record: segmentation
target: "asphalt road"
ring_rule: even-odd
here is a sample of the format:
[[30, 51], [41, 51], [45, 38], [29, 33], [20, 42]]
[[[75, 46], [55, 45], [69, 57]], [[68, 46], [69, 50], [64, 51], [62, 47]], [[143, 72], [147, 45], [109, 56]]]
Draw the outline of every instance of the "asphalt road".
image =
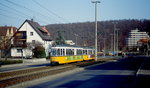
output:
[[141, 66], [136, 75], [135, 81], [134, 85], [135, 84], [134, 88], [150, 88], [150, 57], [148, 57], [144, 59], [144, 61]]
[[129, 58], [121, 59], [115, 62], [109, 62], [104, 64], [100, 64], [95, 66], [85, 68], [85, 70], [69, 75], [60, 78], [52, 79], [54, 80], [49, 79], [49, 80], [43, 83], [38, 84], [28, 87], [29, 88], [150, 88], [150, 58], [148, 57], [135, 57], [133, 58]]

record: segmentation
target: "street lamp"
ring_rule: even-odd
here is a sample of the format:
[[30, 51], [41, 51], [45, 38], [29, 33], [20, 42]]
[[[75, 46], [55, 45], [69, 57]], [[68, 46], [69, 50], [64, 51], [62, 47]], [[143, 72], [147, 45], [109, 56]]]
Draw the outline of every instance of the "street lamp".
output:
[[97, 4], [101, 2], [99, 1], [90, 1], [95, 4], [95, 61], [97, 61]]

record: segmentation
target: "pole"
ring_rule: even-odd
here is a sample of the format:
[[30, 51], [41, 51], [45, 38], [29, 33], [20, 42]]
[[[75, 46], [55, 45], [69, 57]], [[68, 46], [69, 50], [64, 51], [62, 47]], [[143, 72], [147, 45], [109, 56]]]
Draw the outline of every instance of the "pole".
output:
[[115, 54], [115, 23], [114, 25], [114, 56]]
[[119, 29], [116, 29], [117, 33], [117, 45], [116, 43], [117, 49], [117, 55], [118, 57], [119, 49], [119, 39], [118, 41], [119, 37]]
[[104, 58], [106, 54], [106, 44], [105, 39], [107, 38], [104, 38]]
[[117, 57], [118, 55], [118, 51], [119, 53], [118, 46], [118, 33], [119, 29], [117, 29]]
[[76, 47], [77, 45], [77, 40], [78, 34], [75, 34], [76, 40]]
[[100, 3], [100, 1], [93, 1], [91, 2], [95, 4], [95, 61], [97, 61], [97, 3]]
[[116, 48], [116, 23], [118, 22], [113, 22], [114, 26], [114, 54], [115, 56]]
[[111, 52], [113, 52], [113, 34], [109, 34], [111, 35]]

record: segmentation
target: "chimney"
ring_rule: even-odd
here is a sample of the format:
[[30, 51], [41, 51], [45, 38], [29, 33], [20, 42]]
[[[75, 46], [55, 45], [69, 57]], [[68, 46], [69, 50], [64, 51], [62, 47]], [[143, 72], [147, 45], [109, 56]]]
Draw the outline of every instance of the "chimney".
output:
[[9, 28], [7, 28], [6, 31], [6, 36], [9, 36], [10, 34]]
[[32, 17], [31, 21], [33, 22], [34, 20]]
[[13, 35], [13, 27], [11, 27], [11, 29], [10, 34]]

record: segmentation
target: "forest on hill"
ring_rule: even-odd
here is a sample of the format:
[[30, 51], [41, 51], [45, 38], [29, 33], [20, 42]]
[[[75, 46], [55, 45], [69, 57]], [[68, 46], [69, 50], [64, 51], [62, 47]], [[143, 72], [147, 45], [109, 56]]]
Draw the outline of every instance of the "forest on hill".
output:
[[[106, 50], [111, 50], [113, 45], [112, 46], [113, 39], [114, 27], [114, 23], [116, 23], [116, 28], [119, 29], [118, 42], [119, 40], [119, 49], [122, 50], [124, 48], [126, 48], [126, 39], [128, 36], [128, 32], [129, 34], [130, 30], [133, 30], [137, 28], [141, 31], [145, 31], [149, 33], [150, 33], [150, 20], [142, 19], [144, 20], [131, 19], [127, 20], [117, 20], [103, 21], [99, 21], [98, 24], [98, 50], [100, 51], [104, 49], [104, 43], [106, 47]], [[52, 24], [46, 25], [46, 27], [51, 34], [53, 40], [55, 40], [58, 35], [58, 33], [61, 33], [65, 40], [72, 40], [80, 46], [94, 46], [95, 42], [95, 22], [79, 22], [77, 23], [59, 24]]]

